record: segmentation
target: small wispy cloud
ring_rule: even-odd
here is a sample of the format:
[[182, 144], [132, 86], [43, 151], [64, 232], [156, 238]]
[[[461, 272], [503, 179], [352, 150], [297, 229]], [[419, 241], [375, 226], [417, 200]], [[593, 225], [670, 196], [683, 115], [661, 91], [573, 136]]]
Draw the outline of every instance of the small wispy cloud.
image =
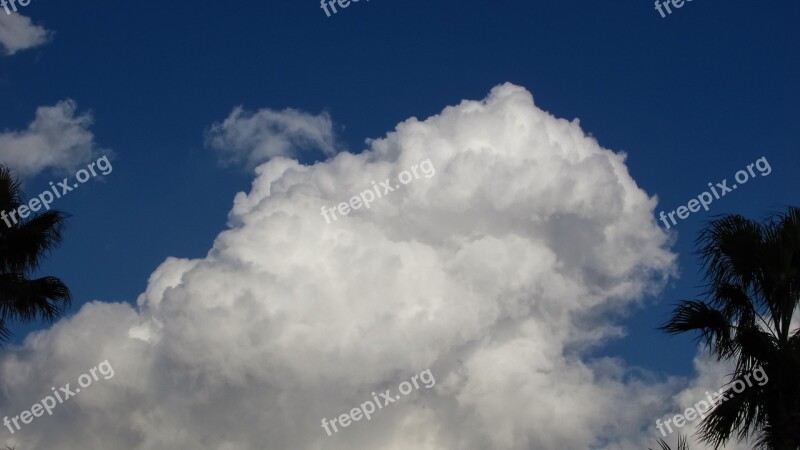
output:
[[314, 115], [290, 108], [278, 111], [265, 108], [253, 113], [245, 111], [241, 106], [235, 108], [223, 122], [214, 123], [207, 134], [207, 145], [217, 151], [223, 164], [243, 164], [250, 169], [277, 156], [297, 158], [303, 151], [318, 150], [327, 155], [335, 154], [335, 140], [332, 121], [327, 113]]
[[6, 55], [12, 55], [19, 51], [35, 47], [46, 43], [50, 38], [52, 33], [43, 27], [38, 25], [34, 25], [31, 19], [18, 13], [8, 15], [4, 13], [0, 15], [0, 44], [4, 48]]

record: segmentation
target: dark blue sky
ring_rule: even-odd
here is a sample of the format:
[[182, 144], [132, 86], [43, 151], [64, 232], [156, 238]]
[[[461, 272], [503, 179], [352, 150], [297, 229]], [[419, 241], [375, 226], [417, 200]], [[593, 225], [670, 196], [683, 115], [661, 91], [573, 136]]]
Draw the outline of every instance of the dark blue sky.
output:
[[[700, 194], [709, 182], [718, 182], [765, 155], [774, 170], [675, 226], [682, 278], [623, 321], [630, 336], [608, 346], [602, 353], [620, 356], [635, 365], [670, 373], [689, 373], [694, 349], [689, 338], [669, 338], [654, 330], [675, 302], [699, 293], [698, 261], [691, 253], [697, 232], [713, 214], [738, 213], [756, 218], [798, 202], [800, 98], [800, 3], [784, 1], [768, 3], [696, 0], [662, 19], [650, 1], [492, 2], [433, 2], [361, 1], [327, 19], [316, 1], [272, 2], [95, 2], [36, 0], [22, 12], [55, 33], [51, 43], [0, 59], [0, 129], [21, 130], [33, 119], [36, 108], [70, 97], [94, 116], [93, 134], [101, 147], [114, 149], [113, 172], [104, 182], [61, 199], [58, 208], [73, 214], [64, 243], [42, 267], [42, 272], [63, 278], [74, 291], [74, 311], [87, 300], [135, 301], [153, 270], [168, 256], [202, 257], [223, 227], [235, 193], [249, 188], [251, 176], [239, 169], [220, 169], [215, 155], [204, 146], [204, 132], [239, 104], [248, 109], [293, 107], [313, 113], [330, 112], [343, 150], [361, 152], [366, 138], [378, 138], [408, 117], [424, 118], [464, 99], [482, 99], [492, 86], [509, 80], [530, 90], [538, 106], [561, 118], [575, 119], [606, 148], [628, 153], [628, 167], [641, 188], [660, 197], [658, 210], [672, 210]], [[47, 173], [26, 181], [27, 194], [39, 193], [56, 175]], [[33, 327], [19, 325], [13, 328], [19, 340]]]

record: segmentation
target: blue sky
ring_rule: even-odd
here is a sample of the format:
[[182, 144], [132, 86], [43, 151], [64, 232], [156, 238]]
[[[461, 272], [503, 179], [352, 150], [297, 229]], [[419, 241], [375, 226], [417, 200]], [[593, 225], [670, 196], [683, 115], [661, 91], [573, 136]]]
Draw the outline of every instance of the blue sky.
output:
[[[205, 0], [145, 3], [35, 1], [19, 11], [52, 33], [47, 43], [0, 57], [0, 132], [24, 131], [35, 118], [36, 109], [69, 98], [77, 104], [78, 113], [92, 113], [91, 131], [99, 151], [112, 155], [113, 171], [103, 182], [86, 184], [53, 206], [72, 214], [63, 245], [42, 265], [41, 273], [58, 276], [70, 286], [75, 300], [70, 315], [91, 300], [134, 303], [147, 286], [148, 277], [167, 257], [204, 258], [225, 225], [236, 192], [251, 190], [252, 170], [238, 166], [220, 166], [218, 155], [205, 143], [207, 131], [239, 105], [247, 110], [295, 108], [313, 115], [330, 114], [338, 152], [360, 153], [369, 147], [365, 139], [380, 138], [410, 116], [422, 120], [466, 99], [480, 100], [495, 86], [509, 81], [530, 91], [537, 107], [559, 118], [579, 119], [581, 128], [604, 148], [627, 154], [626, 166], [637, 185], [649, 195], [658, 195], [658, 210], [674, 210], [706, 190], [706, 184], [727, 178], [764, 156], [773, 172], [748, 183], [672, 228], [680, 278], [670, 280], [663, 292], [615, 311], [627, 335], [596, 349], [595, 356], [613, 356], [662, 376], [693, 376], [695, 349], [690, 337], [668, 337], [655, 330], [678, 300], [697, 297], [701, 281], [697, 259], [692, 253], [698, 230], [716, 214], [738, 213], [755, 219], [799, 202], [797, 125], [800, 121], [799, 3], [771, 3], [694, 1], [662, 19], [649, 1], [625, 2], [420, 2], [360, 1], [327, 19], [316, 1], [213, 3]], [[46, 170], [25, 180], [26, 195], [36, 195], [62, 176]], [[297, 158], [306, 164], [327, 159], [318, 149], [304, 149]], [[17, 345], [28, 333], [48, 326], [13, 325]]]

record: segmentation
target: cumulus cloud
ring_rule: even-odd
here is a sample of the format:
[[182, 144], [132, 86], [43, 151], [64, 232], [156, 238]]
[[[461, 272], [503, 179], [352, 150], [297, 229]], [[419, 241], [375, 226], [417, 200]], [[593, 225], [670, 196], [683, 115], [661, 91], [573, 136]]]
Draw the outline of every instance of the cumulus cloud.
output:
[[74, 101], [68, 99], [51, 106], [44, 106], [37, 108], [36, 117], [26, 130], [0, 132], [0, 161], [14, 169], [17, 175], [24, 177], [33, 176], [50, 168], [61, 173], [71, 172], [74, 168], [99, 155], [103, 151], [95, 145], [93, 133], [88, 130], [92, 123], [92, 117], [90, 113], [76, 114], [77, 107]]
[[318, 150], [330, 156], [335, 150], [335, 142], [332, 121], [327, 113], [313, 115], [290, 108], [279, 111], [268, 109], [262, 109], [254, 113], [247, 112], [241, 107], [236, 107], [224, 121], [213, 124], [207, 134], [207, 145], [217, 151], [224, 164], [244, 164], [250, 168], [275, 157], [299, 157], [302, 151], [311, 150]]
[[4, 48], [7, 55], [11, 55], [19, 51], [38, 46], [47, 42], [51, 34], [45, 28], [33, 24], [31, 19], [18, 13], [14, 13], [10, 15], [5, 14], [5, 12], [0, 10], [0, 43]]
[[[269, 124], [287, 124], [267, 109], [249, 116], [237, 109], [225, 122], [212, 127], [216, 147], [250, 163], [269, 157], [257, 170], [251, 191], [235, 195], [227, 229], [219, 234], [205, 259], [168, 258], [152, 275], [136, 306], [98, 302], [85, 305], [79, 313], [27, 338], [23, 346], [0, 359], [2, 412], [15, 414], [107, 358], [116, 377], [97, 384], [7, 439], [20, 448], [79, 448], [103, 450], [224, 449], [530, 449], [551, 450], [605, 448], [642, 450], [655, 441], [654, 419], [665, 413], [665, 399], [684, 388], [675, 380], [660, 381], [613, 358], [592, 358], [587, 349], [620, 334], [609, 313], [657, 292], [674, 273], [675, 255], [666, 250], [666, 237], [652, 217], [655, 201], [639, 188], [626, 169], [624, 156], [603, 148], [574, 121], [558, 119], [535, 106], [531, 94], [519, 86], [497, 85], [483, 101], [465, 101], [425, 120], [408, 119], [357, 155], [345, 152], [310, 166], [282, 156], [309, 142], [332, 144], [325, 127], [285, 126], [291, 137], [278, 138]], [[420, 390], [328, 438], [319, 421], [339, 415], [429, 367], [438, 382], [432, 390]], [[373, 203], [327, 225], [320, 212], [428, 158], [437, 175], [408, 184]]]

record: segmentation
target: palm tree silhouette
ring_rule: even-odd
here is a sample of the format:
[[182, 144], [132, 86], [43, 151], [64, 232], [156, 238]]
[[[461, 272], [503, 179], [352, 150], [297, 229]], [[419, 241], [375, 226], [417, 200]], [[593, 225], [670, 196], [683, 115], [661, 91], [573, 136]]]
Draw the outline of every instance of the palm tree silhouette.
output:
[[[680, 436], [678, 441], [678, 445], [676, 450], [689, 450], [686, 436]], [[659, 439], [658, 443], [662, 450], [672, 450], [670, 446], [662, 439]], [[653, 450], [652, 448], [647, 450]]]
[[721, 447], [735, 434], [739, 441], [755, 439], [754, 448], [766, 450], [800, 450], [800, 333], [800, 329], [791, 330], [791, 320], [800, 300], [800, 209], [791, 206], [786, 213], [773, 215], [762, 224], [737, 215], [728, 216], [712, 221], [700, 235], [697, 241], [699, 254], [703, 263], [708, 289], [703, 293], [709, 301], [689, 300], [680, 302], [670, 319], [660, 328], [668, 333], [698, 332], [698, 338], [718, 360], [735, 361], [729, 384], [742, 380], [760, 365], [769, 378], [764, 385], [751, 385], [738, 394], [729, 387], [726, 391], [727, 400], [717, 405], [700, 424], [699, 437], [715, 449]]
[[[0, 222], [0, 342], [8, 339], [12, 335], [8, 327], [9, 322], [17, 320], [26, 322], [34, 320], [38, 317], [50, 322], [60, 316], [71, 300], [70, 291], [60, 279], [53, 277], [30, 279], [30, 274], [39, 267], [40, 260], [53, 248], [61, 242], [63, 226], [68, 215], [60, 211], [48, 210], [26, 220], [7, 226], [4, 222]], [[0, 163], [0, 211], [10, 212], [15, 210], [22, 204], [23, 194], [19, 181], [13, 178], [10, 170]]]

